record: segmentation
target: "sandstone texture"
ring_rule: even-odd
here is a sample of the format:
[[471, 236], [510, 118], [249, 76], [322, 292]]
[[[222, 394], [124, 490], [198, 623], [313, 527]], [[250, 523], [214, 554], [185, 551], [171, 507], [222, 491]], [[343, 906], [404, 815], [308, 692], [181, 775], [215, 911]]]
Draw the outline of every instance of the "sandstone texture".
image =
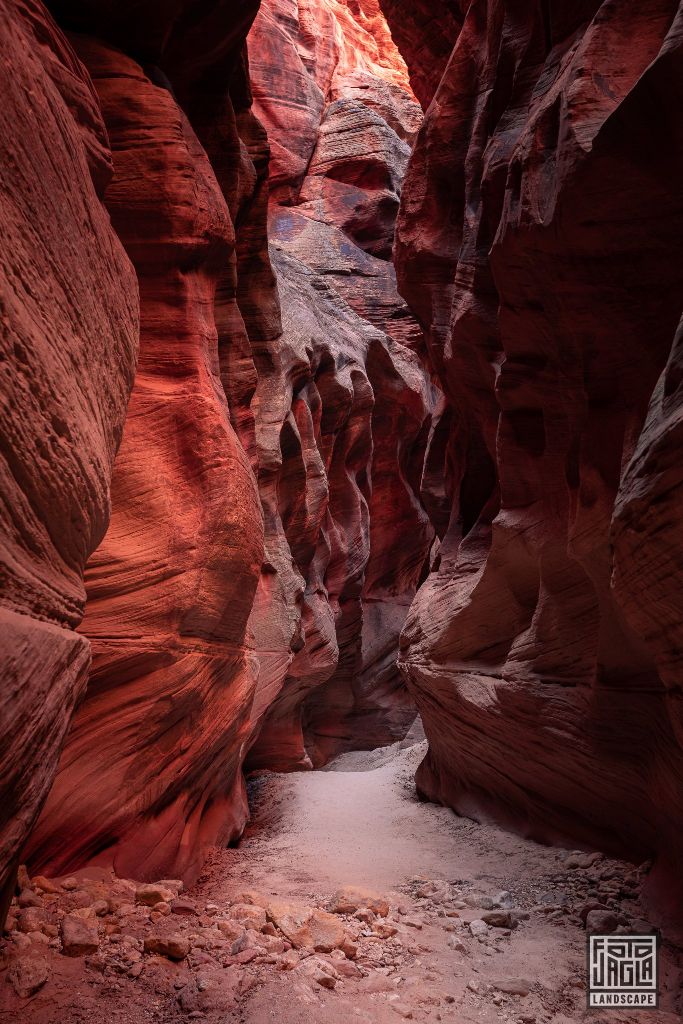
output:
[[[247, 814], [240, 764], [245, 750], [257, 671], [245, 634], [263, 555], [263, 527], [254, 474], [233, 425], [221, 376], [220, 347], [239, 341], [243, 330], [236, 306], [236, 243], [234, 223], [255, 176], [238, 135], [236, 108], [249, 103], [240, 53], [246, 30], [243, 13], [218, 4], [202, 32], [222, 31], [215, 51], [176, 23], [144, 68], [113, 45], [79, 32], [72, 38], [92, 77], [114, 152], [114, 176], [106, 197], [113, 222], [137, 272], [141, 299], [140, 359], [112, 484], [113, 512], [109, 533], [87, 566], [87, 614], [81, 630], [91, 641], [93, 661], [86, 697], [75, 716], [48, 804], [31, 839], [30, 858], [52, 874], [98, 858], [139, 879], [197, 875], [207, 844], [239, 836]], [[78, 15], [76, 27], [118, 40], [118, 24], [94, 5]], [[208, 156], [213, 146], [226, 149], [215, 171]], [[202, 104], [194, 125], [198, 77], [202, 79]], [[229, 96], [230, 71], [237, 100]]]
[[[89, 641], [74, 632], [84, 614], [84, 564], [104, 534], [109, 519], [112, 464], [120, 439], [134, 371], [138, 332], [137, 285], [133, 270], [111, 225], [101, 198], [111, 174], [111, 157], [104, 123], [88, 74], [65, 37], [42, 6], [31, 0], [4, 3], [0, 10], [3, 68], [0, 78], [0, 378], [0, 652], [2, 751], [0, 758], [0, 920], [13, 887], [19, 852], [49, 789], [71, 713], [86, 684], [90, 659]], [[19, 989], [34, 983], [19, 979]]]
[[[570, 834], [583, 842], [638, 858], [657, 853], [670, 878], [681, 877], [683, 801], [680, 666], [681, 603], [674, 579], [680, 560], [680, 468], [677, 450], [680, 416], [680, 338], [673, 343], [680, 309], [682, 201], [671, 183], [681, 170], [681, 13], [673, 0], [637, 4], [561, 3], [512, 11], [492, 0], [455, 9], [456, 37], [446, 65], [436, 45], [433, 60], [445, 68], [441, 80], [423, 88], [424, 43], [403, 46], [417, 90], [430, 105], [404, 182], [395, 256], [400, 289], [426, 332], [429, 353], [447, 398], [444, 415], [432, 432], [424, 480], [431, 489], [432, 468], [441, 465], [445, 493], [425, 494], [442, 542], [430, 575], [415, 600], [402, 636], [400, 663], [423, 716], [431, 748], [417, 775], [421, 792], [476, 818], [495, 818], [546, 841]], [[435, 5], [382, 1], [398, 42], [411, 20], [430, 23]]]
[[423, 335], [398, 294], [390, 258], [402, 179], [422, 115], [378, 4], [265, 0], [248, 39], [254, 108], [267, 130], [271, 149], [269, 235], [282, 308], [282, 332], [265, 353], [251, 331], [258, 380], [254, 402], [258, 475], [266, 532], [266, 564], [251, 619], [261, 671], [253, 719], [268, 713], [247, 761], [249, 767], [293, 768], [323, 763], [339, 751], [390, 742], [404, 735], [416, 713], [396, 668], [398, 636], [432, 543], [433, 530], [419, 498], [421, 462], [438, 394], [422, 364]]
[[239, 837], [248, 814], [242, 767], [295, 768], [321, 764], [338, 751], [401, 739], [416, 713], [396, 665], [397, 639], [435, 535], [419, 496], [421, 461], [439, 395], [423, 365], [423, 337], [398, 292], [390, 258], [401, 184], [422, 114], [377, 3], [264, 4], [250, 36], [250, 68], [244, 44], [258, 5], [218, 1], [197, 12], [185, 1], [161, 11], [149, 5], [53, 2], [54, 11], [92, 79], [88, 91], [112, 147], [113, 173], [104, 201], [133, 268], [125, 284], [140, 295], [140, 348], [137, 372], [111, 484], [113, 508], [109, 530], [86, 567], [87, 609], [81, 632], [93, 650], [87, 689], [72, 722], [53, 788], [27, 850], [32, 868], [53, 876], [92, 861], [146, 882], [165, 877], [196, 879], [209, 846]]

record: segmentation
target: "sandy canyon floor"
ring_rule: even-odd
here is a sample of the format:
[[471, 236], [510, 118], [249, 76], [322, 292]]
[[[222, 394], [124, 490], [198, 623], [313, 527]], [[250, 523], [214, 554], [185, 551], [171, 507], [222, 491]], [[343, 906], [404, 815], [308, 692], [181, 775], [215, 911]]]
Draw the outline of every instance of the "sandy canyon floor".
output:
[[[400, 746], [338, 758], [327, 770], [298, 775], [262, 775], [251, 783], [253, 820], [239, 848], [216, 850], [197, 886], [183, 893], [170, 881], [166, 893], [153, 893], [94, 869], [63, 880], [50, 894], [48, 882], [33, 879], [11, 914], [0, 973], [0, 1021], [4, 1024], [69, 1024], [198, 1021], [250, 1024], [340, 1024], [351, 1021], [393, 1024], [399, 1020], [517, 1024], [564, 1024], [596, 1017], [585, 1008], [586, 933], [582, 918], [597, 903], [630, 928], [644, 925], [638, 899], [639, 871], [611, 860], [542, 847], [416, 800], [412, 776], [426, 746], [417, 735]], [[667, 1024], [681, 1020], [681, 950], [665, 939], [661, 957], [663, 995], [659, 1011], [606, 1011], [609, 1024], [627, 1021]]]

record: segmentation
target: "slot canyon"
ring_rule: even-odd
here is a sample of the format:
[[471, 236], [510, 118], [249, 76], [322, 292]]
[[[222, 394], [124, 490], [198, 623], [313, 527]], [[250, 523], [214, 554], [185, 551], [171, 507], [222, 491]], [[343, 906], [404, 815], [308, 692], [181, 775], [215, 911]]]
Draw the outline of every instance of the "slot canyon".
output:
[[683, 1019], [683, 595], [683, 371], [683, 4], [664, 0], [0, 0], [0, 482], [0, 724], [0, 1023], [63, 1024], [171, 1022], [321, 1024], [394, 1021], [573, 1024], [593, 1019], [585, 963], [591, 935], [656, 936], [658, 1004], [611, 1006], [612, 1024], [672, 1024]]

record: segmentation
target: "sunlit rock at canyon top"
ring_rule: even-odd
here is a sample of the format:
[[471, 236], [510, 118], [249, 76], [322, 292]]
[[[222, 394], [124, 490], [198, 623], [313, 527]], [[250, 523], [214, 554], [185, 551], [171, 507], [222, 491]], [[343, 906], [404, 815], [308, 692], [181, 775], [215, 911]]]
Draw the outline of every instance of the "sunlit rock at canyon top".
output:
[[[23, 866], [47, 879], [83, 870], [167, 886], [163, 913], [246, 828], [249, 776], [317, 769], [384, 770], [393, 755], [420, 748], [420, 714], [427, 740], [415, 779], [420, 797], [544, 843], [653, 864], [628, 875], [628, 892], [644, 880], [659, 921], [683, 919], [683, 690], [681, 370], [683, 19], [675, 0], [520, 4], [491, 0], [174, 0], [168, 3], [8, 0], [0, 4], [0, 63], [1, 579], [0, 917], [20, 884], [12, 930], [27, 937], [36, 903]], [[265, 908], [248, 903], [244, 916], [266, 937], [290, 954]], [[228, 924], [231, 969], [259, 957]], [[446, 827], [452, 812], [414, 803], [406, 820], [417, 837], [420, 808]], [[356, 782], [358, 794], [397, 793], [406, 780], [386, 769], [382, 791]], [[104, 922], [69, 927], [97, 949]], [[158, 936], [137, 953], [173, 960]], [[13, 966], [17, 994], [30, 982]]]

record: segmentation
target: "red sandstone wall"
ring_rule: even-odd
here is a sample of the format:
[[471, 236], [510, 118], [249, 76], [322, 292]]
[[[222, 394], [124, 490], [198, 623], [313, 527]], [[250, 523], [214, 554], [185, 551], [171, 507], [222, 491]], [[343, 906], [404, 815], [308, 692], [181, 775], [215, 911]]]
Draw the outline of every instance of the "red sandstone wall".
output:
[[[250, 766], [293, 767], [324, 760], [341, 748], [389, 741], [403, 733], [416, 712], [394, 663], [399, 632], [432, 541], [433, 531], [417, 496], [421, 460], [436, 395], [418, 355], [423, 338], [396, 290], [389, 256], [402, 176], [421, 115], [377, 4], [301, 4], [303, 25], [289, 38], [282, 67], [282, 40], [266, 10], [252, 37], [252, 72], [262, 113], [271, 90], [295, 95], [303, 45], [317, 49], [316, 65], [305, 72], [320, 101], [317, 113], [302, 104], [304, 165], [275, 159], [270, 230], [275, 239], [276, 282], [268, 252], [269, 148], [263, 127], [251, 111], [251, 92], [242, 45], [256, 6], [216, 2], [197, 17], [181, 2], [160, 12], [149, 6], [63, 4], [53, 4], [90, 73], [114, 153], [114, 176], [105, 196], [113, 224], [136, 270], [141, 298], [140, 361], [112, 484], [113, 511], [110, 529], [86, 568], [88, 602], [82, 633], [92, 643], [93, 663], [86, 693], [73, 721], [52, 793], [27, 849], [33, 866], [55, 873], [95, 859], [133, 877], [196, 877], [208, 845], [239, 836], [247, 815], [241, 764], [251, 747]], [[297, 197], [296, 211], [279, 208], [284, 193]], [[293, 136], [270, 127], [275, 146]]]
[[0, 77], [0, 401], [0, 584], [0, 654], [2, 745], [0, 772], [0, 919], [12, 888], [20, 849], [49, 789], [73, 706], [85, 687], [90, 659], [88, 640], [75, 633], [84, 609], [83, 571], [86, 560], [105, 532], [110, 512], [109, 486], [114, 455], [120, 441], [137, 349], [138, 307], [136, 278], [110, 223], [101, 198], [112, 170], [109, 146], [98, 104], [87, 74], [66, 39], [38, 2], [17, 0], [0, 7], [0, 29], [3, 71]]
[[292, 767], [323, 762], [340, 750], [386, 743], [405, 734], [415, 712], [396, 667], [397, 639], [434, 535], [418, 496], [420, 464], [437, 395], [419, 359], [424, 341], [397, 292], [390, 257], [402, 178], [422, 116], [378, 4], [268, 0], [261, 7], [248, 41], [255, 110], [267, 129], [271, 148], [269, 237], [274, 248], [283, 312], [283, 335], [270, 349], [271, 368], [258, 355], [259, 381], [255, 397], [260, 486], [265, 514], [269, 572], [263, 577], [252, 619], [261, 669], [256, 715], [271, 706], [249, 760], [249, 766]]
[[[120, 9], [68, 9], [66, 23], [112, 38], [105, 43], [79, 33], [72, 37], [93, 78], [114, 151], [114, 178], [106, 196], [115, 227], [136, 269], [141, 292], [141, 349], [138, 370], [112, 486], [113, 508], [111, 528], [87, 568], [88, 606], [82, 629], [93, 645], [93, 665], [86, 696], [74, 719], [55, 784], [28, 851], [33, 863], [55, 872], [96, 858], [137, 877], [196, 876], [208, 845], [240, 834], [247, 811], [241, 771], [258, 668], [250, 649], [247, 627], [263, 554], [262, 516], [253, 471], [234, 428], [222, 379], [226, 349], [238, 349], [245, 329], [237, 303], [237, 249], [234, 224], [255, 187], [256, 172], [239, 135], [241, 121], [248, 128], [249, 91], [240, 52], [253, 9], [223, 3], [188, 24], [183, 9], [169, 7], [163, 33], [157, 34], [159, 12], [139, 11], [148, 33], [135, 47], [149, 59], [144, 68], [116, 48], [119, 38], [134, 48]], [[264, 232], [250, 242], [266, 249]]]
[[[424, 718], [431, 749], [417, 776], [421, 791], [477, 818], [492, 815], [542, 839], [566, 837], [642, 857], [656, 851], [680, 879], [683, 811], [679, 650], [681, 603], [674, 580], [679, 560], [678, 348], [671, 345], [680, 315], [682, 206], [675, 182], [681, 171], [681, 14], [675, 1], [533, 5], [517, 11], [492, 0], [470, 4], [428, 112], [404, 184], [395, 260], [401, 289], [426, 331], [430, 353], [448, 400], [448, 421], [435, 432], [426, 468], [445, 458], [451, 517], [441, 519], [441, 551], [411, 610], [402, 639], [401, 664]], [[399, 40], [407, 19], [429, 18], [434, 5], [382, 1]], [[404, 50], [417, 75], [425, 60], [413, 42]]]

